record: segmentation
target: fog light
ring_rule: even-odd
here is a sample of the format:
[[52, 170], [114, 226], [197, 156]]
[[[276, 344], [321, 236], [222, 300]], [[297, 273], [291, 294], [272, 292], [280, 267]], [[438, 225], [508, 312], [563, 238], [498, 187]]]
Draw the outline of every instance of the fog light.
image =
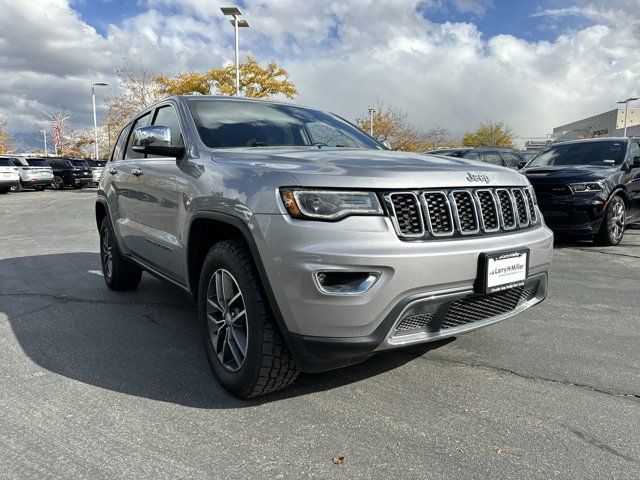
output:
[[346, 272], [324, 271], [314, 273], [314, 280], [317, 287], [322, 293], [332, 295], [359, 295], [368, 291], [377, 281], [380, 276], [380, 272]]

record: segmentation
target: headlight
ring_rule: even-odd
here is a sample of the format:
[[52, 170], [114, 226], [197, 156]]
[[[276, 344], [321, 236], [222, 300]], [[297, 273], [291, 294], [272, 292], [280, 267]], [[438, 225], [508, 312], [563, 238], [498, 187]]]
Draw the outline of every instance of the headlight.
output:
[[579, 193], [596, 192], [600, 191], [604, 189], [604, 185], [600, 182], [587, 182], [583, 183], [576, 183], [568, 184], [573, 193]]
[[282, 188], [280, 194], [286, 208], [291, 217], [301, 219], [323, 220], [327, 221], [336, 220], [352, 215], [382, 215], [383, 211], [375, 192], [327, 190]]

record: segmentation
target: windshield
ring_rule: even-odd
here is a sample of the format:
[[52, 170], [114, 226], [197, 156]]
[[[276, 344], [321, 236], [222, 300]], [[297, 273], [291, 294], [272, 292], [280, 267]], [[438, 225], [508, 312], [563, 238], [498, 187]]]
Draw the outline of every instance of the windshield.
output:
[[37, 159], [28, 159], [26, 160], [28, 164], [28, 165], [36, 167], [49, 167], [49, 166], [45, 160]]
[[220, 100], [189, 99], [188, 104], [201, 139], [204, 144], [211, 148], [290, 146], [308, 146], [312, 145], [369, 149], [385, 149], [381, 145], [356, 127], [336, 116], [315, 110], [288, 105]]
[[527, 167], [544, 166], [553, 166], [598, 165], [602, 166], [619, 164], [623, 162], [626, 146], [626, 142], [618, 141], [595, 141], [591, 142], [585, 142], [561, 144], [554, 146], [543, 152], [533, 159]]
[[70, 160], [71, 163], [75, 168], [88, 169], [89, 167], [86, 161], [82, 160]]
[[9, 166], [13, 166], [12, 162], [8, 159], [4, 158], [0, 158], [0, 166], [4, 166], [2, 167]]

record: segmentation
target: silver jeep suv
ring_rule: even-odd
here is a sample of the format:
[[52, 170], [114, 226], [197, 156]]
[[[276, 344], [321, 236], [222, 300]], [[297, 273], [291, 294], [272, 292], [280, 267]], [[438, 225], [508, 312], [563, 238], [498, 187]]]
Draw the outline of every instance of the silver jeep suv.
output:
[[216, 377], [227, 390], [242, 398], [264, 394], [291, 384], [300, 371], [318, 372], [356, 363], [379, 351], [445, 338], [500, 321], [542, 301], [546, 296], [548, 271], [552, 256], [553, 234], [544, 224], [528, 179], [513, 170], [459, 159], [392, 151], [336, 115], [289, 104], [224, 97], [187, 96], [169, 98], [140, 113], [122, 130], [100, 182], [95, 214], [101, 238], [101, 258], [105, 281], [114, 290], [136, 289], [143, 270], [181, 287], [196, 298], [206, 351]]

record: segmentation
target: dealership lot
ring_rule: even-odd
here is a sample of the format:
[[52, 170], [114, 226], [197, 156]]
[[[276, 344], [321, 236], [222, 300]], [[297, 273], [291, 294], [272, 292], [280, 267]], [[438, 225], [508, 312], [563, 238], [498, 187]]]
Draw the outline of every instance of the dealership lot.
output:
[[[138, 292], [117, 293], [107, 290], [99, 273], [98, 238], [92, 214], [95, 190], [23, 192], [0, 197], [0, 471], [8, 477], [219, 478], [245, 476], [251, 478], [488, 478], [637, 478], [640, 467], [640, 320], [640, 230], [629, 230], [621, 246], [606, 248], [583, 243], [560, 242], [555, 249], [549, 297], [543, 304], [514, 318], [447, 342], [380, 355], [360, 365], [328, 373], [302, 376], [290, 389], [250, 402], [234, 399], [217, 385], [196, 334], [195, 306], [187, 295], [145, 274]], [[337, 455], [346, 457], [340, 466], [331, 461]]]

